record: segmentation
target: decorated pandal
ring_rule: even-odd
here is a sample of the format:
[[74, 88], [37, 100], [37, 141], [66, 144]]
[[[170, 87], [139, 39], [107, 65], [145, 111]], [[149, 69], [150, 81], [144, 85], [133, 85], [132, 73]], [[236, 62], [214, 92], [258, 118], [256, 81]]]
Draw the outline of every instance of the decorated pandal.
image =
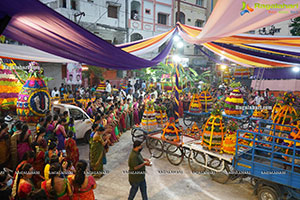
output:
[[[36, 123], [38, 122], [40, 117], [45, 117], [46, 111], [50, 110], [51, 100], [50, 95], [48, 91], [48, 89], [43, 79], [42, 79], [39, 71], [34, 71], [32, 70], [30, 77], [24, 84], [21, 90], [18, 95], [17, 106], [17, 114], [20, 120], [23, 121], [31, 123]], [[33, 62], [29, 64], [31, 67], [39, 65], [35, 62]]]

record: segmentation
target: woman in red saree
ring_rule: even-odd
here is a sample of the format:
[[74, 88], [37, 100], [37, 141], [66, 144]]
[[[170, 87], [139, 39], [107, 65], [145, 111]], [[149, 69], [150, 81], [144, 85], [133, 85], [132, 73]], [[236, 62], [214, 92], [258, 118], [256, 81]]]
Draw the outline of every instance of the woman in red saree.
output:
[[80, 160], [76, 166], [76, 174], [74, 175], [69, 175], [68, 178], [73, 190], [73, 200], [95, 200], [94, 192], [93, 191], [96, 187], [97, 186], [93, 176], [88, 176], [84, 175], [86, 174], [87, 165], [86, 161]]
[[77, 163], [79, 159], [79, 153], [78, 148], [76, 142], [73, 138], [73, 132], [71, 131], [68, 132], [68, 137], [65, 141], [66, 157], [66, 159], [71, 161], [74, 166], [76, 166]]
[[51, 165], [50, 170], [50, 179], [46, 181], [42, 182], [41, 188], [45, 190], [46, 194], [47, 195], [49, 199], [66, 200], [72, 199], [72, 195], [73, 195], [69, 181], [65, 178], [60, 178], [60, 176], [61, 170], [60, 172], [61, 167], [59, 163], [55, 163]]
[[16, 182], [16, 192], [17, 190], [16, 196], [17, 198], [15, 199], [28, 199], [29, 194], [35, 189], [34, 186], [34, 185], [31, 179], [32, 179], [33, 171], [34, 171], [32, 165], [28, 163], [25, 163], [21, 168], [18, 173], [18, 176]]
[[20, 134], [17, 139], [17, 147], [18, 161], [20, 162], [23, 158], [23, 157], [26, 152], [31, 150], [31, 145], [32, 141], [31, 132], [26, 124], [22, 126], [22, 130]]

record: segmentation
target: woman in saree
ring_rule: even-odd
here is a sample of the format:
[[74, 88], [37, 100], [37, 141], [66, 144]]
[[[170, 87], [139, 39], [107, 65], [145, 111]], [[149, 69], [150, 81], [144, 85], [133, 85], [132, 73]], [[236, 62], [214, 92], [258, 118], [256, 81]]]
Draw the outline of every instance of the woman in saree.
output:
[[51, 115], [50, 115], [46, 117], [45, 122], [43, 126], [46, 130], [46, 134], [44, 138], [47, 140], [49, 139], [52, 134], [55, 127], [53, 126], [52, 117]]
[[130, 128], [130, 121], [129, 108], [129, 104], [127, 99], [125, 99], [124, 102], [124, 108], [125, 118], [126, 130], [129, 130]]
[[20, 162], [23, 158], [23, 157], [26, 152], [31, 150], [31, 146], [32, 140], [31, 132], [26, 124], [25, 123], [22, 127], [22, 130], [20, 134], [18, 135], [17, 140], [17, 146], [18, 162]]
[[137, 98], [134, 98], [133, 109], [133, 116], [134, 120], [133, 120], [135, 125], [138, 124], [140, 124], [139, 113], [139, 104], [136, 99]]
[[105, 129], [102, 127], [100, 127], [95, 133], [90, 144], [90, 163], [91, 171], [94, 172], [94, 176], [97, 177], [101, 177], [101, 174], [99, 173], [103, 172], [103, 159], [105, 156], [105, 152], [104, 148], [109, 142], [109, 137], [105, 136], [104, 133]]
[[120, 108], [120, 121], [122, 132], [125, 132], [126, 130], [125, 116], [126, 116], [124, 109], [125, 108], [123, 102], [123, 100], [121, 100], [120, 106], [119, 110]]
[[115, 133], [118, 140], [120, 138], [119, 119], [117, 116], [118, 116], [117, 114], [118, 110], [117, 112], [118, 108], [118, 104], [116, 103], [114, 107], [113, 111], [112, 115], [113, 113], [113, 118], [115, 126]]
[[42, 182], [41, 188], [44, 189], [49, 199], [66, 200], [72, 199], [72, 195], [73, 195], [70, 184], [67, 178], [62, 178], [60, 177], [61, 171], [61, 167], [59, 163], [55, 163], [50, 165], [50, 171], [49, 175], [50, 179], [46, 181]]
[[16, 181], [16, 199], [23, 200], [27, 200], [29, 195], [35, 188], [34, 189], [34, 184], [32, 180], [32, 178], [34, 170], [31, 164], [27, 163], [23, 165], [22, 165], [18, 173], [18, 175]]
[[65, 138], [67, 137], [65, 129], [65, 127], [67, 120], [63, 118], [64, 119], [62, 119], [58, 122], [56, 127], [54, 131], [56, 134], [58, 140], [57, 149], [58, 150], [64, 150], [65, 148], [64, 141], [65, 143]]
[[66, 159], [72, 162], [75, 167], [79, 159], [79, 152], [76, 142], [73, 138], [73, 132], [71, 131], [68, 132], [68, 137], [65, 141], [66, 157]]
[[4, 124], [1, 124], [0, 133], [0, 166], [1, 168], [6, 166], [8, 161], [11, 154], [10, 153], [10, 137], [8, 131], [9, 129], [7, 124], [6, 123], [2, 123]]
[[36, 148], [36, 155], [35, 162], [33, 164], [35, 170], [39, 171], [42, 176], [44, 176], [45, 159], [45, 153], [47, 150], [47, 144], [46, 140], [41, 140], [38, 144], [38, 146]]
[[83, 160], [81, 160], [77, 163], [76, 167], [76, 171], [75, 175], [69, 175], [68, 178], [73, 190], [73, 200], [95, 200], [94, 192], [93, 191], [96, 187], [97, 185], [93, 176], [86, 176], [87, 162]]
[[107, 124], [108, 126], [112, 126], [113, 128], [112, 132], [111, 133], [111, 142], [114, 143], [118, 141], [117, 137], [116, 136], [115, 127], [116, 127], [113, 113], [113, 109], [114, 109], [112, 105], [108, 112], [108, 116], [109, 116], [107, 120]]

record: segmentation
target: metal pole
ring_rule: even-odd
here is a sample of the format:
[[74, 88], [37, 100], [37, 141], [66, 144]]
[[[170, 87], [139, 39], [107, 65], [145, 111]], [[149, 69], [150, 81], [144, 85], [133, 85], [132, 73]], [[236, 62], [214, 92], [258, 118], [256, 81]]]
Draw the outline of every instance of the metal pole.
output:
[[182, 0], [177, 0], [177, 4], [178, 2], [177, 7], [177, 12], [176, 21], [179, 22], [180, 22], [180, 1]]
[[125, 22], [126, 36], [126, 41], [128, 44], [129, 40], [129, 35], [128, 20], [129, 20], [128, 17], [128, 0], [125, 0]]

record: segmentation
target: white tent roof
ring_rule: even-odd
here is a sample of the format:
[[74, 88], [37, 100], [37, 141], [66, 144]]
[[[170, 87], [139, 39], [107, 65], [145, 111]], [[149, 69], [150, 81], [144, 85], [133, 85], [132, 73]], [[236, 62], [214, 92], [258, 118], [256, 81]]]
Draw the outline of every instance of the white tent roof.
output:
[[0, 58], [4, 58], [16, 60], [34, 61], [41, 62], [60, 63], [70, 63], [78, 62], [71, 60], [56, 56], [36, 49], [28, 46], [24, 46], [7, 44], [0, 44]]

